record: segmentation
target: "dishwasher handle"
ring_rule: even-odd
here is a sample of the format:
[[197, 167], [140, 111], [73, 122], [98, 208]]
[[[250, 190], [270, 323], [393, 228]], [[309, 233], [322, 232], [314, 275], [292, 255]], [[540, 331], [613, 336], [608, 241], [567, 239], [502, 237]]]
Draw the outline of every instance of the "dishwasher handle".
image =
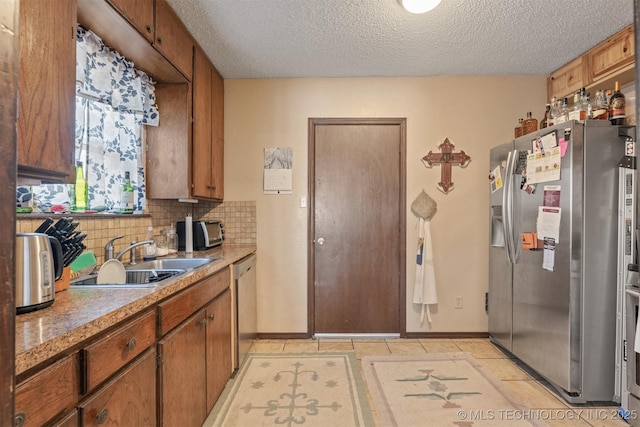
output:
[[256, 254], [252, 254], [248, 256], [235, 263], [234, 264], [234, 277], [237, 279], [244, 275], [244, 274], [248, 272], [255, 267], [257, 258]]

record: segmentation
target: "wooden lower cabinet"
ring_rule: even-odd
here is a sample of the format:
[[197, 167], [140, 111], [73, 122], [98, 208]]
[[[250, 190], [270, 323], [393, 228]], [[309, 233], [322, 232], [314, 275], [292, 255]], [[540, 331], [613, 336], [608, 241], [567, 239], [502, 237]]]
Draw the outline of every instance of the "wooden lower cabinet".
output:
[[59, 421], [54, 423], [51, 427], [79, 427], [79, 417], [78, 410], [74, 409], [73, 411], [65, 416]]
[[156, 418], [156, 350], [152, 348], [109, 381], [94, 394], [78, 406], [83, 426], [153, 426], [157, 425]]
[[15, 396], [15, 427], [42, 426], [72, 409], [78, 400], [79, 394], [79, 367], [77, 352], [45, 368], [17, 386]]
[[232, 369], [231, 334], [231, 291], [228, 289], [217, 297], [205, 308], [207, 317], [206, 336], [207, 408], [207, 413], [209, 413], [215, 404], [230, 377]]
[[158, 342], [159, 370], [159, 387], [161, 395], [161, 408], [160, 425], [168, 427], [179, 426], [184, 427], [201, 426], [207, 415], [206, 407], [205, 344], [206, 323], [205, 310], [201, 309], [195, 314]]

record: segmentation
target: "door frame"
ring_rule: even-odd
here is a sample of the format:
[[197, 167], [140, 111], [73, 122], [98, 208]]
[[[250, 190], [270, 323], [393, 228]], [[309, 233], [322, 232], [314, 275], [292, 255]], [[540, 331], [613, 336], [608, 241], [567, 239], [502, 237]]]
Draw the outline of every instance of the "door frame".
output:
[[308, 279], [307, 306], [308, 332], [309, 336], [315, 336], [315, 247], [314, 243], [315, 229], [315, 194], [314, 190], [315, 176], [315, 127], [319, 125], [396, 125], [400, 126], [400, 162], [398, 171], [400, 179], [399, 215], [401, 219], [399, 226], [400, 265], [399, 278], [399, 325], [401, 338], [406, 336], [406, 197], [406, 118], [308, 118], [308, 227], [307, 240], [308, 268], [307, 275]]

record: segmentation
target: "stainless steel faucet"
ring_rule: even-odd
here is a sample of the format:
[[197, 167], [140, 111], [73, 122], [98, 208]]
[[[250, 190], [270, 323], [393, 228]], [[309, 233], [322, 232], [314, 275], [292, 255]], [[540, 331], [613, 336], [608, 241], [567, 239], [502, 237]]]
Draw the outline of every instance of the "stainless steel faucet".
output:
[[111, 259], [119, 259], [128, 251], [132, 251], [130, 256], [132, 263], [136, 262], [134, 253], [133, 249], [136, 247], [148, 244], [152, 244], [155, 242], [152, 240], [146, 240], [138, 242], [134, 242], [114, 256], [114, 247], [113, 243], [115, 240], [123, 238], [125, 236], [121, 235], [110, 239], [105, 246], [105, 262]]

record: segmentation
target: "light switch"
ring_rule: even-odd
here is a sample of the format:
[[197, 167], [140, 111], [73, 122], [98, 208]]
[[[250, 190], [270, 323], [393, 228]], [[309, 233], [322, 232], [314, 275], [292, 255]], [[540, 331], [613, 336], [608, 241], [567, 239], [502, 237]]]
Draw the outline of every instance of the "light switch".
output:
[[305, 196], [301, 196], [300, 199], [300, 208], [307, 208], [307, 200]]

